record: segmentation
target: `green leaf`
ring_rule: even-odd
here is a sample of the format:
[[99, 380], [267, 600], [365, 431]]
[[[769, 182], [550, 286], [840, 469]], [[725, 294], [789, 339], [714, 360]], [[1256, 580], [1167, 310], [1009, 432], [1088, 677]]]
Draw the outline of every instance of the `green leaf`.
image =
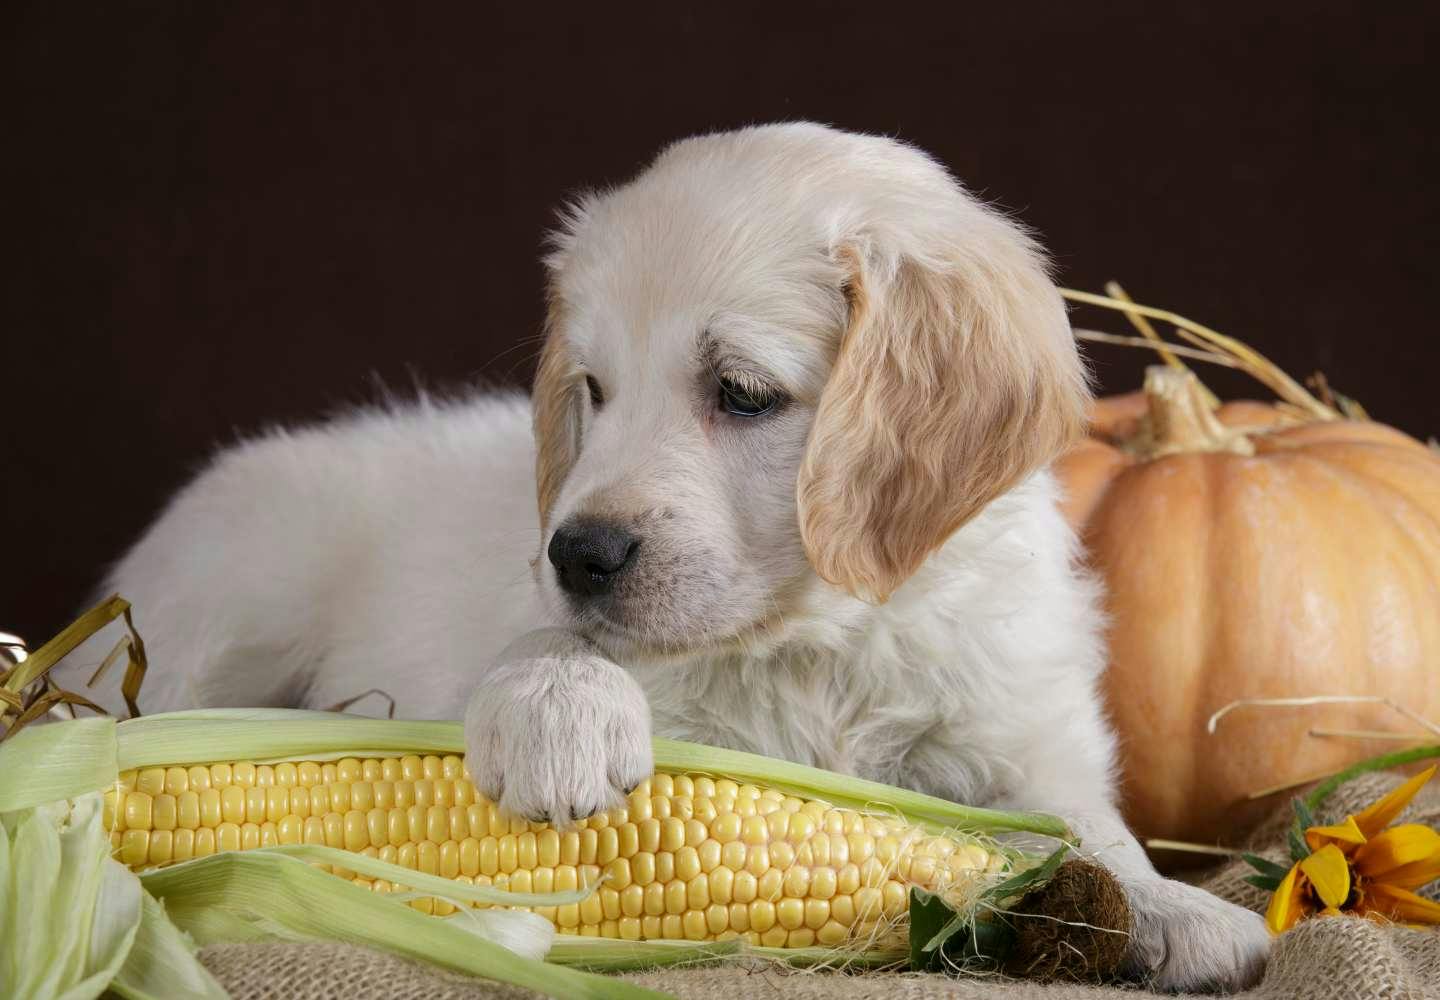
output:
[[1273, 892], [1277, 890], [1281, 883], [1281, 879], [1269, 876], [1257, 875], [1251, 875], [1243, 877], [1242, 881], [1265, 891]]
[[1242, 859], [1263, 876], [1272, 877], [1278, 881], [1283, 879], [1289, 872], [1289, 868], [1271, 860], [1251, 853], [1241, 853]]
[[911, 968], [918, 971], [927, 969], [934, 958], [933, 953], [959, 928], [954, 925], [958, 922], [964, 923], [965, 918], [945, 903], [941, 896], [913, 886], [910, 892], [909, 916], [910, 920], [909, 936]]
[[910, 905], [910, 961], [912, 971], [940, 971], [980, 960], [990, 963], [999, 963], [1008, 953], [1014, 941], [1014, 931], [1008, 924], [979, 917], [973, 912], [960, 912], [951, 907], [938, 895], [912, 887]]
[[1311, 852], [1303, 837], [1298, 826], [1291, 826], [1288, 831], [1287, 840], [1292, 861], [1298, 863], [1308, 857]]
[[966, 946], [965, 950], [957, 955], [953, 949], [946, 952], [949, 957], [957, 961], [967, 961], [980, 958], [999, 963], [1008, 955], [1015, 941], [1015, 931], [1009, 924], [997, 919], [988, 919], [978, 918], [970, 924], [970, 932], [964, 939]]
[[1300, 797], [1295, 797], [1292, 801], [1292, 805], [1296, 818], [1297, 823], [1302, 832], [1310, 827], [1318, 825], [1312, 813], [1305, 800]]

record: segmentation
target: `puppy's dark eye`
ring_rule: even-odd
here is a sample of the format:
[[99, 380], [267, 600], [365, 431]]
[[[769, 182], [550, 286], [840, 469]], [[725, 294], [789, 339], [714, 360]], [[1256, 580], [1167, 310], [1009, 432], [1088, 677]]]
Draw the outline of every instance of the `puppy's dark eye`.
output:
[[605, 399], [604, 394], [597, 380], [592, 375], [586, 375], [586, 383], [590, 400], [594, 409], [599, 409], [604, 403]]
[[743, 417], [757, 417], [772, 411], [779, 401], [777, 395], [741, 385], [735, 381], [722, 377], [719, 381], [722, 407], [729, 413]]

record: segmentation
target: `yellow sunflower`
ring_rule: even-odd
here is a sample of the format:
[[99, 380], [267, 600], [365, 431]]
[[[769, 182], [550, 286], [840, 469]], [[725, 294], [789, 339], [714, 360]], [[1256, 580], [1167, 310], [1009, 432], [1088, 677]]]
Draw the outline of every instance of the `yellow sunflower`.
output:
[[[1307, 850], [1278, 882], [1265, 918], [1272, 932], [1280, 934], [1308, 916], [1351, 913], [1407, 923], [1440, 924], [1440, 905], [1424, 898], [1412, 891], [1440, 877], [1440, 832], [1422, 824], [1407, 824], [1385, 829], [1438, 769], [1434, 765], [1358, 813], [1350, 815], [1337, 825], [1307, 825], [1302, 836]], [[1299, 855], [1305, 850], [1296, 843], [1291, 853]], [[1265, 862], [1277, 872], [1284, 869]]]

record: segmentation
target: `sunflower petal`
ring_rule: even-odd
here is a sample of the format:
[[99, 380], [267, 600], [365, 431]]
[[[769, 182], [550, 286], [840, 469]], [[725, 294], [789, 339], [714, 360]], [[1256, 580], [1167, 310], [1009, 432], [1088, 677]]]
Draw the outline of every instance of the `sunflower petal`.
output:
[[1378, 879], [1389, 885], [1410, 889], [1422, 887], [1440, 878], [1440, 851], [1425, 858], [1391, 869]]
[[1303, 916], [1303, 899], [1304, 887], [1299, 880], [1300, 869], [1298, 865], [1292, 867], [1272, 896], [1265, 918], [1268, 928], [1275, 934], [1280, 934], [1294, 926]]
[[1300, 868], [1328, 909], [1341, 906], [1349, 897], [1351, 884], [1349, 862], [1339, 847], [1332, 843], [1324, 846], [1300, 862]]
[[1354, 855], [1356, 870], [1366, 876], [1390, 881], [1388, 873], [1398, 868], [1433, 858], [1440, 860], [1440, 832], [1422, 824], [1404, 824], [1383, 831], [1357, 849]]
[[1383, 883], [1373, 883], [1366, 886], [1364, 908], [1367, 912], [1380, 914], [1390, 919], [1410, 923], [1422, 923], [1435, 924], [1440, 923], [1440, 904], [1424, 898], [1408, 890]]
[[1327, 826], [1311, 826], [1305, 830], [1305, 839], [1312, 850], [1318, 850], [1327, 843], [1339, 843], [1347, 845], [1360, 845], [1366, 842], [1366, 835], [1361, 830], [1353, 816], [1347, 816], [1342, 824]]
[[1366, 837], [1371, 837], [1378, 833], [1399, 815], [1423, 786], [1435, 775], [1438, 765], [1432, 765], [1352, 817]]

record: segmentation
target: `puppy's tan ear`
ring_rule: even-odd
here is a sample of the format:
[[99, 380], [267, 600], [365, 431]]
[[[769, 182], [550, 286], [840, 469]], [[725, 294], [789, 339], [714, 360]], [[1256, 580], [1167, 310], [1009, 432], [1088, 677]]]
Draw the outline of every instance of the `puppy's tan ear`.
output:
[[566, 306], [562, 292], [563, 278], [581, 232], [587, 226], [596, 195], [582, 191], [559, 210], [556, 228], [546, 235], [547, 252], [544, 261], [548, 275], [544, 341], [532, 390], [533, 426], [537, 449], [537, 496], [542, 534], [548, 529], [549, 518], [562, 486], [578, 456], [581, 442], [581, 386], [564, 338]]
[[561, 305], [553, 297], [550, 305], [544, 344], [540, 357], [532, 392], [533, 406], [533, 426], [537, 449], [537, 496], [542, 534], [547, 530], [550, 514], [561, 487], [578, 455], [580, 440], [580, 408], [579, 385], [560, 330]]
[[822, 393], [798, 481], [797, 499], [802, 538], [811, 564], [821, 577], [867, 600], [883, 603], [939, 546], [994, 499], [1053, 458], [1082, 431], [1089, 388], [1060, 297], [1046, 275], [1038, 250], [1007, 222], [991, 218], [991, 231], [979, 249], [888, 255], [863, 241], [842, 245], [836, 254], [848, 277], [849, 318], [832, 372]]

